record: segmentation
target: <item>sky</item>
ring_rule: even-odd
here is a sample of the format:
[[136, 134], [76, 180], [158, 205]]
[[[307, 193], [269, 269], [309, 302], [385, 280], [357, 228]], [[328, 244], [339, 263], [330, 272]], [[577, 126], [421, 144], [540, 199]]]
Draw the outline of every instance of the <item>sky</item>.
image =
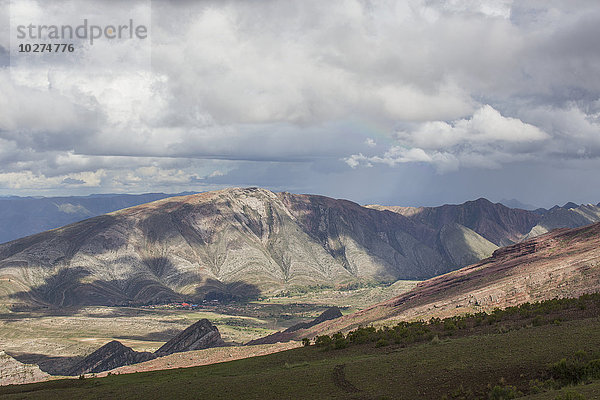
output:
[[[320, 194], [367, 204], [432, 205], [461, 202], [482, 197], [495, 201], [514, 198], [531, 205], [547, 207], [568, 201], [597, 204], [600, 199], [600, 5], [597, 0], [431, 0], [379, 1], [357, 0], [172, 1], [0, 0], [0, 195], [84, 195], [94, 193], [126, 193], [200, 191], [236, 186], [258, 186], [277, 191]], [[120, 25], [143, 26], [148, 35], [116, 38], [77, 38], [36, 36], [37, 26], [81, 26], [85, 21], [102, 29]], [[21, 44], [73, 43], [74, 52], [38, 53], [18, 52]], [[21, 37], [18, 28], [32, 24], [34, 36]]]

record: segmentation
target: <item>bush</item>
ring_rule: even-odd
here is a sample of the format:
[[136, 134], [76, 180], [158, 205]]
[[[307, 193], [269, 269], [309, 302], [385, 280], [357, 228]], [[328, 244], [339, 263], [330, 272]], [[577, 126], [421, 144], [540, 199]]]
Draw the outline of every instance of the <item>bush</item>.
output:
[[565, 359], [563, 359], [558, 362], [551, 365], [549, 371], [552, 378], [556, 380], [563, 386], [580, 383], [586, 376], [586, 369], [584, 364], [580, 362], [569, 362]]
[[338, 332], [338, 333], [334, 334], [332, 338], [333, 344], [334, 349], [342, 349], [348, 347], [349, 342], [342, 333]]
[[508, 385], [509, 386], [503, 386], [495, 385], [488, 394], [488, 399], [493, 400], [508, 400], [517, 398], [523, 396], [522, 392], [518, 391], [516, 387]]
[[585, 398], [582, 394], [575, 392], [573, 392], [569, 391], [561, 395], [556, 396], [554, 400], [585, 400]]
[[322, 336], [317, 336], [315, 339], [315, 345], [319, 347], [327, 347], [331, 346], [332, 342], [332, 338], [330, 336], [326, 335], [320, 335]]

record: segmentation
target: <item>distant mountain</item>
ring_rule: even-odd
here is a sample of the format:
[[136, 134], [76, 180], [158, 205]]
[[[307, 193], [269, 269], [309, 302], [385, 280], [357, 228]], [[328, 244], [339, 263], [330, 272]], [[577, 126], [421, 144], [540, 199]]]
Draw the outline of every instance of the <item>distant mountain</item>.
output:
[[563, 297], [577, 297], [583, 294], [600, 292], [600, 222], [589, 226], [572, 229], [560, 229], [528, 241], [502, 248], [494, 252], [493, 256], [478, 263], [420, 283], [411, 291], [358, 312], [287, 335], [286, 340], [315, 336], [319, 334], [350, 330], [360, 325], [365, 326], [372, 323], [390, 323], [396, 320], [426, 319], [482, 311], [490, 311], [497, 307], [502, 308], [523, 303]]
[[[0, 245], [0, 302], [6, 304], [31, 303], [61, 306], [95, 304], [139, 304], [187, 299], [224, 299], [243, 296], [257, 296], [262, 292], [293, 286], [340, 283], [358, 280], [389, 281], [400, 279], [424, 279], [447, 272], [490, 255], [498, 247], [463, 224], [456, 224], [452, 218], [446, 218], [447, 223], [427, 224], [394, 212], [363, 207], [353, 202], [319, 196], [272, 192], [257, 188], [225, 190], [165, 199], [119, 211]], [[531, 225], [504, 231], [517, 238], [520, 229], [528, 231], [536, 221], [524, 215], [522, 210], [512, 211], [503, 206], [494, 206], [500, 208], [499, 214]], [[492, 222], [462, 221], [463, 222], [495, 232]], [[494, 208], [483, 201], [477, 201], [484, 209]], [[487, 213], [475, 212], [473, 218]]]
[[138, 195], [118, 194], [108, 194], [84, 196], [62, 197], [0, 197], [0, 243], [6, 242], [37, 233], [56, 228], [88, 218], [104, 214], [125, 208], [173, 196], [174, 194], [150, 193]]
[[498, 246], [503, 246], [517, 242], [539, 221], [540, 216], [534, 212], [518, 209], [511, 209], [499, 203], [493, 203], [486, 199], [482, 198], [459, 205], [445, 205], [437, 207], [403, 207], [374, 205], [369, 207], [380, 210], [388, 210], [403, 215], [411, 220], [425, 225], [437, 230], [454, 223], [469, 229]]
[[561, 207], [556, 206], [545, 212], [539, 222], [524, 237], [524, 239], [535, 237], [558, 228], [574, 228], [591, 224], [596, 222], [600, 222], [600, 206], [590, 204], [584, 205], [579, 205], [570, 202]]

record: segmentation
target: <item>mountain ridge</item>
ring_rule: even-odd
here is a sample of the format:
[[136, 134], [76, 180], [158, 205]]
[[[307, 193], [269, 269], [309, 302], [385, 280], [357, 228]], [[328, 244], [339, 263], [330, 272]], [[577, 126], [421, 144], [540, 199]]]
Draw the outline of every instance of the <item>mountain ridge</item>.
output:
[[[420, 279], [444, 273], [457, 267], [456, 262], [473, 262], [492, 252], [496, 247], [463, 228], [452, 225], [439, 230], [396, 213], [374, 210], [347, 200], [336, 200], [324, 196], [275, 193], [259, 188], [233, 189], [167, 198], [117, 211], [0, 245], [0, 294], [4, 293], [4, 303], [8, 301], [60, 306], [95, 304], [108, 305], [174, 301], [186, 299], [251, 297], [287, 286], [343, 282], [359, 279], [386, 281], [401, 279]], [[449, 251], [446, 247], [455, 242], [463, 243]]]
[[446, 205], [439, 208], [407, 208], [360, 205], [351, 201], [320, 196], [273, 192], [258, 188], [230, 188], [218, 191], [166, 198], [103, 215], [0, 245], [0, 303], [13, 307], [18, 305], [59, 306], [150, 304], [187, 300], [252, 298], [289, 287], [344, 283], [359, 280], [390, 282], [399, 279], [425, 279], [448, 272], [490, 256], [498, 247], [493, 241], [513, 243], [532, 229], [542, 216], [533, 212], [512, 209], [480, 199], [459, 205]]

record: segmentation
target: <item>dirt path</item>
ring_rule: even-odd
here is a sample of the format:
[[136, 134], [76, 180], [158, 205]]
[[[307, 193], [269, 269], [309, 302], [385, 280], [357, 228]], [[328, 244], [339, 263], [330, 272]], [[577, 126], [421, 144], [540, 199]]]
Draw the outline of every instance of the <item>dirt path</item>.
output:
[[345, 364], [335, 365], [332, 375], [333, 383], [338, 387], [348, 393], [355, 393], [361, 391], [355, 387], [352, 383], [347, 380], [345, 374]]

